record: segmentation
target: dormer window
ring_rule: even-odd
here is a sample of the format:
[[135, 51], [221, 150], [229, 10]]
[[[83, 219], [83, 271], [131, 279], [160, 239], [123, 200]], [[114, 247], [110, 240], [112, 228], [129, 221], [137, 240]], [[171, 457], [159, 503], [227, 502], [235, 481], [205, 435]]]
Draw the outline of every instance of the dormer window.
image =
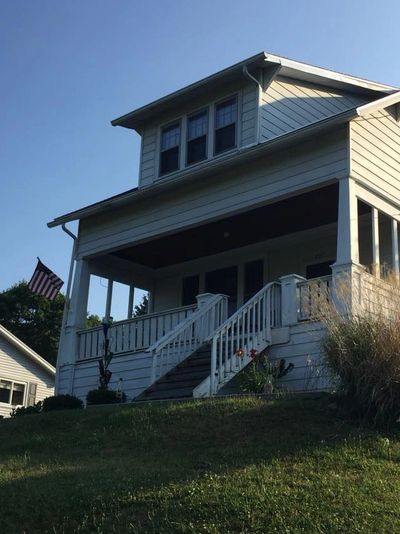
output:
[[236, 134], [237, 112], [237, 102], [236, 97], [227, 100], [216, 105], [215, 110], [215, 127], [214, 150], [215, 155], [222, 153], [236, 146]]
[[161, 137], [160, 171], [160, 175], [161, 175], [175, 171], [179, 169], [179, 155], [181, 130], [180, 123], [178, 122], [162, 128]]
[[207, 155], [207, 143], [208, 121], [208, 114], [206, 110], [204, 110], [187, 118], [187, 165], [189, 165], [200, 161], [206, 159]]

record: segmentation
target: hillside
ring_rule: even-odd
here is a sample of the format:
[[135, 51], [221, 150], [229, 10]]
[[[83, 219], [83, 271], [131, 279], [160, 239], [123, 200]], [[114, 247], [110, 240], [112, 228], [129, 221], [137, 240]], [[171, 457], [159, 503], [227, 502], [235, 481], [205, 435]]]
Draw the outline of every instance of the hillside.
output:
[[309, 533], [362, 532], [400, 532], [400, 434], [387, 434], [360, 428], [333, 415], [328, 406], [329, 400], [295, 399], [268, 401], [251, 398], [232, 399], [104, 408], [29, 416], [0, 422], [0, 526], [3, 533], [41, 532], [62, 533], [76, 532], [119, 533], [230, 533], [305, 532]]

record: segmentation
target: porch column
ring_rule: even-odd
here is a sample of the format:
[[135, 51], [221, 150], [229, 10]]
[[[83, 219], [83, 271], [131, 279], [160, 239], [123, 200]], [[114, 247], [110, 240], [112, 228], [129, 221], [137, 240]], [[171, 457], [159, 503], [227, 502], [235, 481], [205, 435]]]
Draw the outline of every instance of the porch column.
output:
[[359, 263], [358, 218], [358, 203], [355, 191], [355, 183], [350, 176], [339, 180], [339, 195], [338, 218], [337, 243], [337, 256], [336, 261], [332, 268], [333, 277], [332, 298], [336, 308], [340, 314], [347, 315], [352, 312], [355, 305], [358, 304], [361, 297], [360, 288], [361, 267]]
[[377, 209], [373, 207], [372, 210], [372, 239], [373, 261], [373, 268], [375, 276], [380, 277], [380, 261], [379, 238], [379, 213]]
[[113, 287], [113, 280], [109, 279], [108, 280], [107, 290], [106, 303], [105, 310], [105, 314], [104, 318], [108, 324], [111, 314], [112, 297]]
[[67, 315], [64, 328], [61, 333], [60, 342], [58, 367], [64, 365], [74, 363], [77, 357], [78, 343], [77, 331], [85, 327], [87, 312], [87, 307], [89, 290], [90, 274], [88, 261], [80, 259], [76, 263], [74, 281]]
[[393, 268], [395, 275], [399, 276], [399, 252], [398, 231], [398, 224], [397, 220], [393, 219], [392, 220], [392, 258]]
[[134, 285], [130, 285], [129, 290], [128, 306], [127, 317], [128, 319], [132, 318], [133, 314], [134, 300], [135, 289]]
[[336, 265], [340, 265], [354, 263], [359, 264], [358, 227], [358, 213], [357, 198], [355, 194], [355, 182], [349, 177], [339, 180], [339, 198], [338, 221], [337, 244], [337, 252]]
[[289, 326], [298, 322], [299, 300], [297, 285], [306, 280], [304, 277], [294, 274], [281, 276], [279, 280], [281, 284], [281, 304], [282, 326]]

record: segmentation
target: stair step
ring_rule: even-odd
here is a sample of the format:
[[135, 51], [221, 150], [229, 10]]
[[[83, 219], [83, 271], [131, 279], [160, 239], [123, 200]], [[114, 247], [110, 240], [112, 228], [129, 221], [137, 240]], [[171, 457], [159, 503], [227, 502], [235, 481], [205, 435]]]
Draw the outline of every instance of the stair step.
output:
[[193, 398], [193, 388], [189, 387], [187, 388], [178, 388], [162, 391], [156, 391], [148, 393], [142, 397], [141, 395], [141, 400], [163, 399], [188, 398]]
[[150, 386], [147, 391], [153, 392], [154, 391], [164, 391], [170, 389], [176, 389], [192, 387], [193, 388], [197, 386], [199, 382], [201, 382], [207, 375], [202, 377], [191, 379], [183, 380], [179, 380], [160, 382], [153, 386]]

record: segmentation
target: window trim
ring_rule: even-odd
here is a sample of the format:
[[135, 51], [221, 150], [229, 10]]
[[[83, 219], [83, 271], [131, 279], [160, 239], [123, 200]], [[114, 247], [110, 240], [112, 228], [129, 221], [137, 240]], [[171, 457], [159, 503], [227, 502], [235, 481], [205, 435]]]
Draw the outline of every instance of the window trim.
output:
[[[176, 120], [170, 121], [160, 126], [159, 130], [158, 153], [159, 164], [158, 167], [158, 175], [161, 179], [166, 176], [179, 171], [182, 167], [182, 139], [183, 133], [182, 122], [182, 117], [178, 117]], [[167, 172], [161, 173], [161, 155], [166, 150], [162, 150], [162, 135], [164, 130], [175, 125], [179, 125], [180, 133], [178, 149], [178, 168]]]
[[[210, 125], [210, 106], [206, 106], [188, 114], [185, 117], [186, 126], [185, 130], [185, 151], [184, 168], [190, 167], [197, 164], [205, 161], [209, 159], [209, 147]], [[207, 114], [206, 115], [207, 121], [206, 138], [205, 157], [192, 163], [188, 163], [188, 142], [200, 138], [198, 137], [189, 140], [188, 135], [189, 129], [188, 127], [190, 119], [203, 113]]]
[[[238, 93], [234, 94], [214, 102], [213, 140], [213, 157], [217, 157], [230, 151], [237, 149], [238, 145], [239, 135], [238, 137], [239, 123], [239, 102]], [[235, 122], [230, 124], [235, 124], [235, 144], [232, 146], [220, 152], [216, 153], [216, 131], [222, 128], [216, 128], [216, 117], [217, 109], [218, 105], [222, 104], [231, 100], [235, 100], [236, 106], [236, 115]]]
[[[155, 177], [155, 181], [161, 180], [176, 173], [181, 172], [199, 165], [204, 165], [205, 161], [210, 161], [225, 156], [231, 152], [237, 151], [240, 144], [241, 133], [240, 129], [242, 109], [242, 90], [238, 89], [237, 91], [227, 94], [220, 98], [213, 100], [206, 105], [200, 106], [171, 120], [158, 125], [158, 133], [156, 139], [156, 151], [158, 159], [158, 172]], [[219, 104], [232, 99], [236, 99], [235, 145], [217, 154], [215, 152], [215, 122], [216, 108]], [[188, 118], [206, 110], [208, 121], [206, 151], [206, 158], [189, 164], [187, 162], [187, 144]], [[177, 170], [161, 173], [161, 154], [162, 134], [163, 130], [175, 124], [179, 124], [180, 128], [179, 160], [179, 165]]]
[[27, 388], [27, 382], [23, 382], [18, 380], [14, 380], [1, 376], [0, 375], [0, 380], [6, 381], [11, 383], [11, 389], [10, 400], [12, 401], [12, 397], [14, 386], [14, 384], [22, 385], [24, 387], [23, 400], [22, 404], [13, 404], [11, 403], [13, 402], [7, 403], [0, 401], [0, 406], [6, 406], [10, 407], [21, 406], [25, 406], [26, 402]]

